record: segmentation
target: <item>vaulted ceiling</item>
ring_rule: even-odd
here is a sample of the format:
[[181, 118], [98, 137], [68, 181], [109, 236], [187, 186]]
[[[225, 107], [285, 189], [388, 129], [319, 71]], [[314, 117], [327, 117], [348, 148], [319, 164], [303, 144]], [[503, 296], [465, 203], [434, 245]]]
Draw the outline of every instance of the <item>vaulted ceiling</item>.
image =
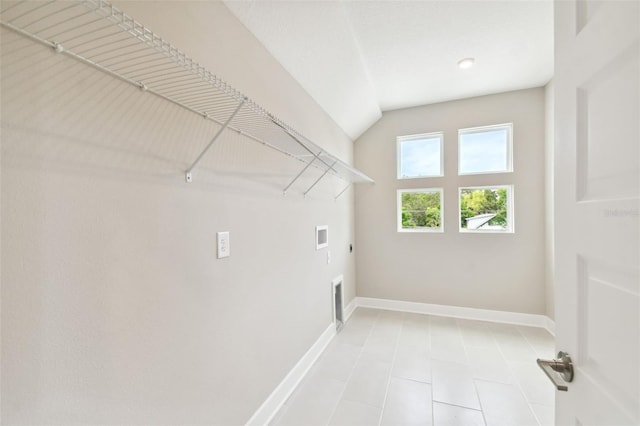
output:
[[[226, 0], [228, 7], [351, 138], [355, 139], [380, 118], [383, 111], [545, 85], [551, 78], [553, 71], [553, 4], [551, 0], [488, 0], [374, 1], [280, 1], [268, 0], [234, 1]], [[456, 63], [466, 57], [475, 58], [475, 65], [468, 69], [460, 69]]]

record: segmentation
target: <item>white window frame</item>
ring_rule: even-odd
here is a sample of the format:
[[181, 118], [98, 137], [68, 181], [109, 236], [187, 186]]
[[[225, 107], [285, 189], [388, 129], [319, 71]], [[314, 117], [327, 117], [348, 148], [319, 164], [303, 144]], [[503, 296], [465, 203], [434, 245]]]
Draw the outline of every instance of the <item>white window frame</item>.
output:
[[[433, 188], [401, 189], [397, 189], [397, 207], [396, 211], [397, 221], [397, 232], [408, 233], [444, 233], [444, 192], [442, 187]], [[426, 227], [406, 228], [402, 228], [402, 193], [421, 193], [423, 192], [431, 192], [440, 194], [440, 228], [424, 228]]]
[[[505, 123], [501, 124], [492, 125], [460, 129], [458, 131], [458, 175], [475, 175], [488, 174], [511, 173], [513, 172], [513, 123]], [[507, 129], [507, 167], [505, 170], [493, 171], [467, 172], [461, 172], [461, 157], [462, 156], [461, 143], [462, 136], [466, 134], [486, 132], [501, 129]]]
[[[434, 177], [440, 177], [444, 176], [444, 148], [443, 144], [444, 140], [444, 132], [432, 132], [430, 133], [426, 133], [409, 135], [397, 136], [396, 141], [397, 175], [397, 179], [407, 180], [408, 179], [420, 179]], [[440, 144], [439, 150], [440, 152], [440, 166], [439, 164], [440, 174], [413, 176], [402, 176], [402, 163], [401, 146], [403, 142], [406, 142], [423, 139], [430, 139], [435, 137], [439, 138]]]
[[[458, 210], [457, 217], [459, 232], [462, 233], [470, 233], [483, 234], [487, 233], [508, 234], [515, 234], [514, 187], [513, 185], [486, 185], [484, 186], [463, 186], [458, 188]], [[463, 189], [479, 190], [492, 189], [507, 189], [507, 226], [505, 230], [487, 229], [479, 229], [471, 230], [467, 228], [463, 228], [461, 224], [461, 193]]]

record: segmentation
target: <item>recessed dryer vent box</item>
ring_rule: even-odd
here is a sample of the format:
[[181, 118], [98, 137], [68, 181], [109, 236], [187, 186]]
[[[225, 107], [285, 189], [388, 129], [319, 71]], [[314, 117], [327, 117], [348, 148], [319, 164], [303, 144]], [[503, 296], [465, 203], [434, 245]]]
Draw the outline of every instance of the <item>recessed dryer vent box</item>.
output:
[[321, 226], [316, 226], [316, 250], [322, 249], [323, 248], [328, 247], [328, 225], [323, 225]]

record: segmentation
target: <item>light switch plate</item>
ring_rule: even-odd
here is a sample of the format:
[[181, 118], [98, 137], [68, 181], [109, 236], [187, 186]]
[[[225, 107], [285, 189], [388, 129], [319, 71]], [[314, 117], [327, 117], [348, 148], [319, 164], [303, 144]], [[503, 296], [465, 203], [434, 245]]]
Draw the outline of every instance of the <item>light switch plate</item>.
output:
[[230, 235], [228, 231], [226, 232], [217, 232], [217, 257], [221, 258], [230, 257]]

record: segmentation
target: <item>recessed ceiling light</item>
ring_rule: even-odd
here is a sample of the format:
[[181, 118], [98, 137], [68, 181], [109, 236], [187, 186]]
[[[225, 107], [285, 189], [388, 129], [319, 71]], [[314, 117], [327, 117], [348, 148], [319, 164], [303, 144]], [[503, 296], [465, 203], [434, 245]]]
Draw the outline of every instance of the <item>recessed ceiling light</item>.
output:
[[464, 58], [458, 62], [458, 67], [462, 69], [466, 69], [471, 67], [474, 64], [475, 60], [474, 58]]

